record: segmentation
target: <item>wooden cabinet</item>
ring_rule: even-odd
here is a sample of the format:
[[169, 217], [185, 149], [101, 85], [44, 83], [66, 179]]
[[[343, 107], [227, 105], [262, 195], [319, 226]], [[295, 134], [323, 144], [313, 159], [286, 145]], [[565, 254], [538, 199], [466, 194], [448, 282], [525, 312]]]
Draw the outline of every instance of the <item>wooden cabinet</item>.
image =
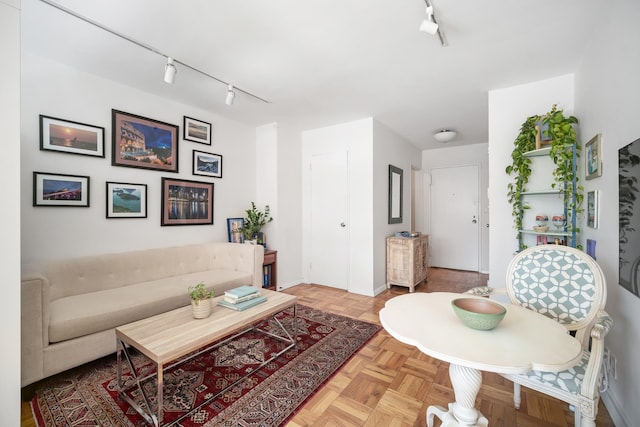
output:
[[427, 279], [428, 273], [428, 235], [422, 235], [417, 237], [399, 237], [391, 236], [386, 238], [386, 284], [388, 289], [392, 285], [407, 286], [410, 292], [414, 292], [417, 285]]

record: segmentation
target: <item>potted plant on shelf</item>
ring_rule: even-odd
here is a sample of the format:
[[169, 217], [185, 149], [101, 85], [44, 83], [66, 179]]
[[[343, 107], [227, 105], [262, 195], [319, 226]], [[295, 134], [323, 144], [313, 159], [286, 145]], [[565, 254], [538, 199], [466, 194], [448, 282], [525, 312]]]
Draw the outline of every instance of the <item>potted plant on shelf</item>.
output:
[[[576, 163], [581, 147], [577, 143], [576, 133], [573, 125], [578, 123], [578, 119], [573, 116], [566, 117], [563, 112], [554, 104], [551, 110], [542, 116], [536, 115], [528, 117], [522, 125], [519, 133], [514, 142], [514, 148], [511, 155], [512, 162], [505, 170], [507, 174], [514, 176], [514, 182], [508, 184], [508, 200], [512, 207], [512, 214], [516, 230], [522, 230], [522, 211], [530, 207], [521, 198], [532, 172], [531, 167], [531, 158], [524, 154], [536, 149], [536, 139], [540, 130], [538, 126], [548, 127], [547, 133], [551, 140], [549, 154], [555, 166], [553, 173], [554, 182], [551, 187], [561, 191], [569, 216], [579, 214], [583, 196], [583, 187], [578, 184], [577, 167]], [[576, 155], [575, 159], [573, 153], [575, 149]], [[571, 222], [566, 218], [567, 224]]]
[[250, 209], [246, 210], [246, 216], [244, 219], [244, 225], [242, 229], [245, 240], [244, 242], [256, 244], [254, 243], [265, 245], [265, 240], [264, 235], [261, 230], [263, 226], [274, 220], [270, 215], [270, 209], [269, 204], [265, 206], [264, 210], [259, 210], [254, 202], [252, 200]]
[[197, 319], [207, 318], [211, 312], [211, 299], [214, 295], [214, 290], [206, 290], [204, 282], [201, 282], [196, 285], [189, 287], [189, 294], [191, 301], [193, 317]]

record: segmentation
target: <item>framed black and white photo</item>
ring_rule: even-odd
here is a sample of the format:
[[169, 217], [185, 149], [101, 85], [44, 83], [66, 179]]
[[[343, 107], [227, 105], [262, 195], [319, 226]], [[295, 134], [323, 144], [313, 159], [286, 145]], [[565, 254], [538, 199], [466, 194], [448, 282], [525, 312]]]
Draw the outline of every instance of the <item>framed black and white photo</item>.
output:
[[210, 177], [222, 178], [222, 155], [193, 150], [193, 175], [209, 176]]
[[104, 149], [105, 141], [105, 130], [103, 127], [92, 125], [41, 115], [39, 116], [40, 130], [40, 150], [47, 151], [53, 151], [105, 158], [105, 153]]
[[213, 210], [214, 184], [210, 182], [203, 182], [163, 177], [162, 179], [161, 226], [182, 225], [200, 225], [213, 224]]
[[147, 184], [138, 184], [114, 182], [106, 182], [106, 218], [147, 218]]
[[188, 141], [211, 145], [212, 141], [212, 124], [210, 123], [195, 119], [190, 117], [184, 116], [183, 129], [183, 139]]
[[389, 175], [388, 198], [388, 223], [390, 224], [403, 223], [403, 170], [393, 165], [389, 165]]
[[83, 207], [89, 207], [90, 177], [73, 175], [39, 172], [33, 172], [33, 206]]
[[112, 165], [156, 170], [161, 171], [178, 173], [178, 126], [116, 110], [112, 110]]

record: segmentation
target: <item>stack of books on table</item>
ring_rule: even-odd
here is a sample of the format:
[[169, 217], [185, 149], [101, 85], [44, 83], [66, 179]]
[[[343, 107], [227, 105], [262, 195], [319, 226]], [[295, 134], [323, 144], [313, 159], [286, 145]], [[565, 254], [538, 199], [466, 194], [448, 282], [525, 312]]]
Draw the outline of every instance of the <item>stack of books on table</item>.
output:
[[224, 296], [218, 303], [219, 305], [239, 311], [244, 310], [266, 301], [266, 297], [261, 295], [258, 288], [248, 285], [244, 285], [224, 292]]

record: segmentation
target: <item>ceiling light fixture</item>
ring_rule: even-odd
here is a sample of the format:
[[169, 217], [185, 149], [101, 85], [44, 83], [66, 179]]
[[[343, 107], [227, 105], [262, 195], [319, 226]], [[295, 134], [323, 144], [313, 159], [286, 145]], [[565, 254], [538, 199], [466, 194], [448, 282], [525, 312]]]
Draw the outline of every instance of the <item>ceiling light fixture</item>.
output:
[[425, 0], [427, 18], [423, 20], [420, 26], [420, 31], [431, 35], [435, 35], [437, 34], [443, 47], [446, 45], [443, 34], [439, 25], [435, 17], [434, 10], [433, 6], [428, 3], [428, 0]]
[[165, 82], [169, 84], [173, 84], [175, 80], [175, 77], [177, 73], [177, 69], [173, 63], [173, 59], [169, 56], [167, 59], [167, 64], [165, 65], [164, 80]]
[[233, 85], [228, 85], [228, 88], [225, 102], [227, 106], [231, 106], [233, 103], [235, 96], [234, 88]]
[[[173, 67], [171, 80], [174, 80], [177, 70], [174, 64], [179, 64], [196, 72], [227, 86], [230, 84], [208, 73], [176, 59], [166, 54], [151, 46], [131, 38], [117, 31], [61, 5], [51, 0], [39, 0], [42, 2], [83, 21], [89, 24], [99, 28], [116, 36], [163, 57], [167, 58], [168, 61], [165, 67], [165, 74], [164, 78], [167, 83], [173, 83], [173, 81], [169, 82], [167, 72], [169, 66]], [[235, 87], [233, 92], [235, 97], [235, 92], [241, 92], [249, 96], [265, 103], [271, 102], [245, 90]]]
[[433, 134], [434, 137], [438, 142], [445, 143], [452, 141], [456, 136], [458, 132], [451, 130], [447, 129], [443, 129]]

